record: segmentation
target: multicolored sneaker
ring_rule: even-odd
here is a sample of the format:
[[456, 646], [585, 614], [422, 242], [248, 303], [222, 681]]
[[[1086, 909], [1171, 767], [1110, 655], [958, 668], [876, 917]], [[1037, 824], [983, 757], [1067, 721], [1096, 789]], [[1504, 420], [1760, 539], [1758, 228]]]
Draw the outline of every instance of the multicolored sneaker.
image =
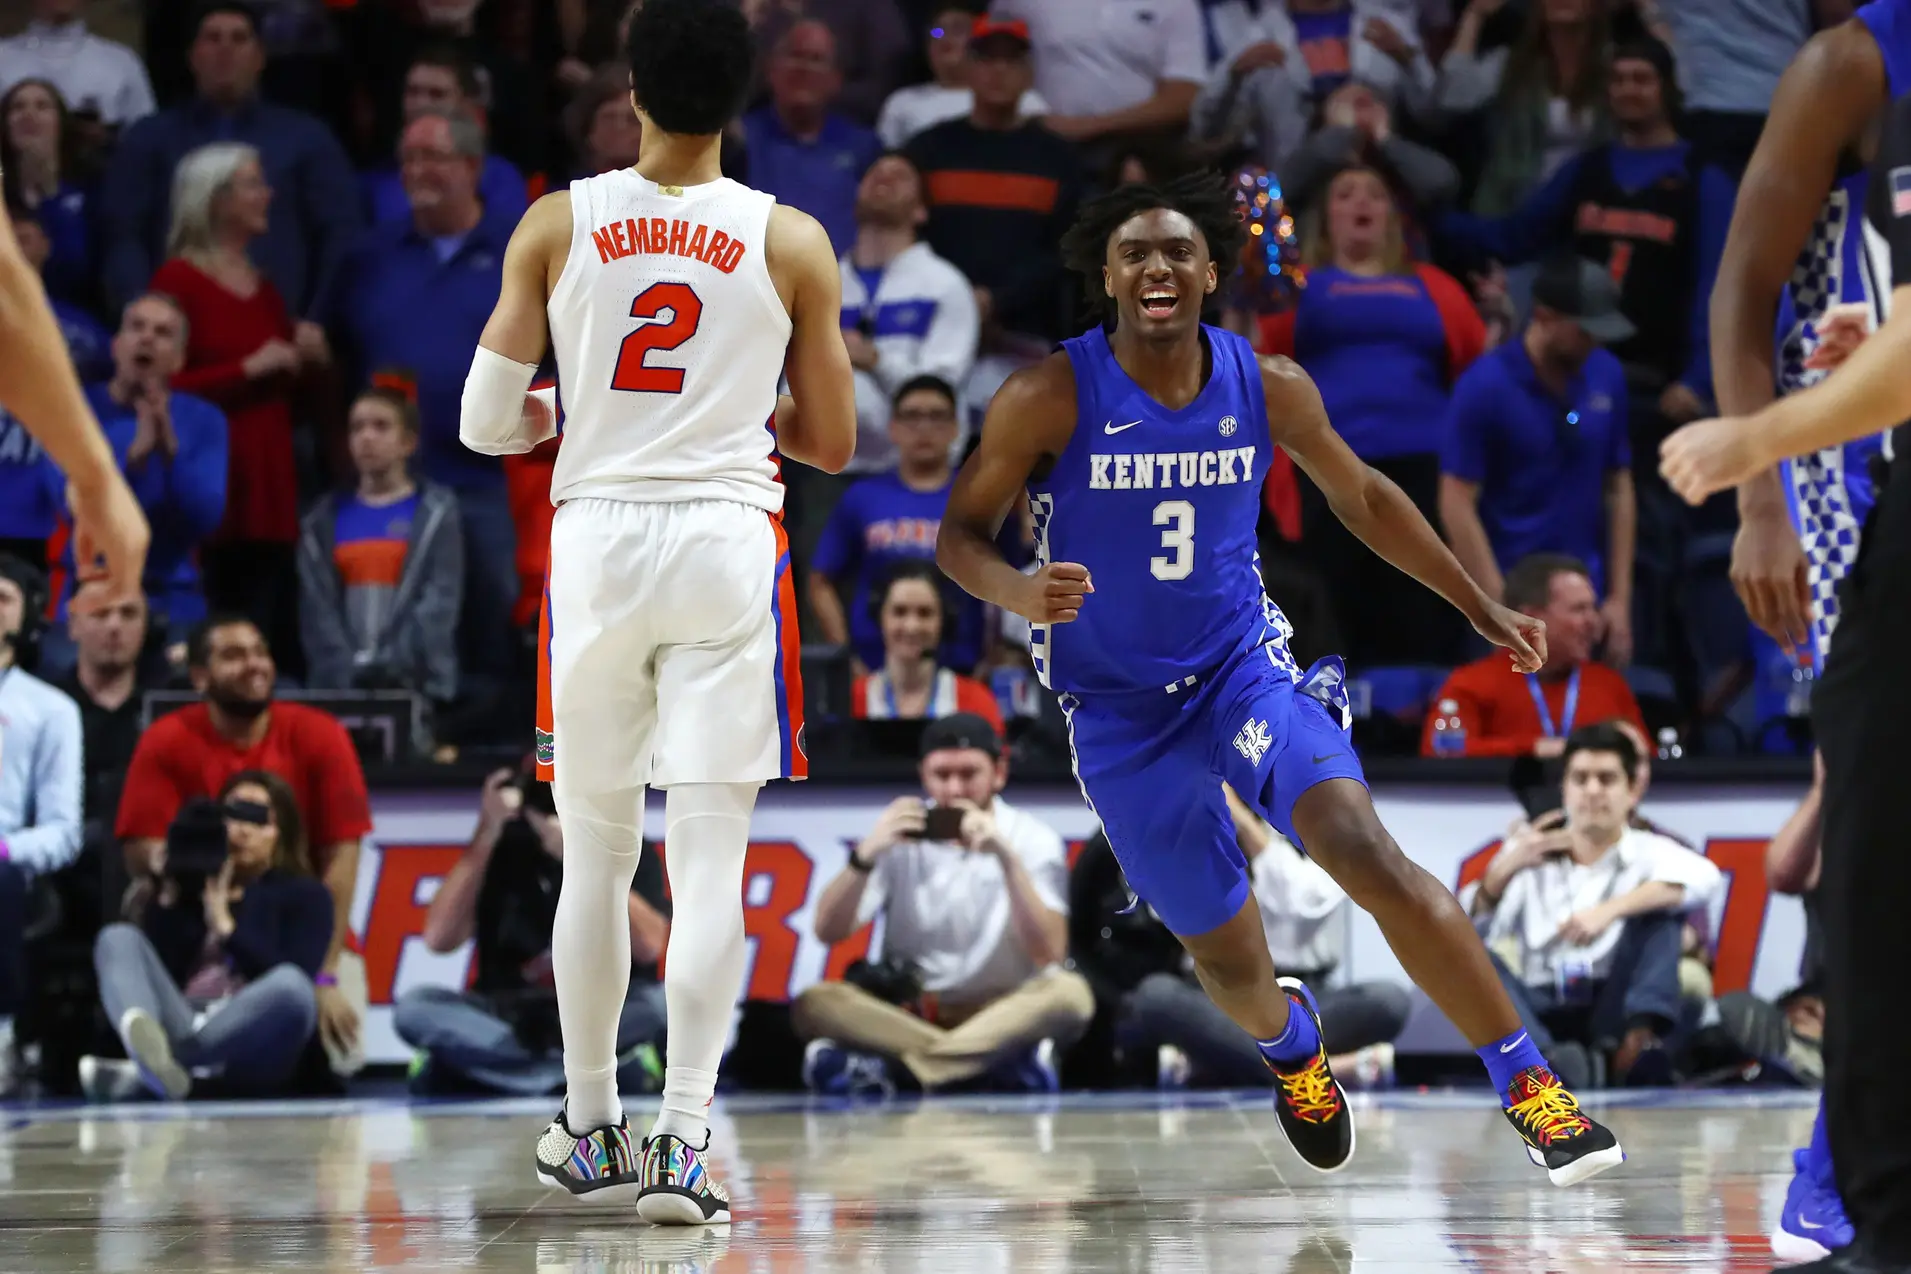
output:
[[1775, 1257], [1787, 1263], [1800, 1263], [1825, 1259], [1854, 1241], [1854, 1230], [1846, 1216], [1836, 1185], [1811, 1160], [1807, 1149], [1793, 1151], [1795, 1174], [1789, 1186], [1777, 1227], [1771, 1237], [1771, 1249]]
[[632, 1203], [639, 1197], [640, 1153], [630, 1133], [627, 1116], [617, 1124], [604, 1126], [579, 1134], [570, 1129], [567, 1113], [563, 1108], [539, 1139], [536, 1149], [537, 1177], [544, 1185], [565, 1190], [576, 1197], [612, 1204]]
[[666, 1132], [645, 1141], [640, 1175], [641, 1185], [637, 1198], [637, 1213], [643, 1220], [659, 1225], [703, 1225], [726, 1224], [732, 1219], [728, 1194], [709, 1172], [700, 1156], [708, 1150], [708, 1134], [701, 1150]]
[[[1296, 1068], [1284, 1070], [1268, 1063], [1276, 1081], [1276, 1111], [1281, 1129], [1296, 1153], [1316, 1170], [1329, 1173], [1340, 1170], [1351, 1160], [1355, 1147], [1355, 1124], [1344, 1092], [1332, 1073], [1323, 1043], [1312, 1059]], [[1321, 1033], [1320, 1015], [1312, 994], [1298, 979], [1278, 979], [1295, 1010], [1307, 1012], [1313, 1019], [1317, 1035]]]
[[1534, 1065], [1516, 1075], [1507, 1092], [1505, 1114], [1525, 1142], [1528, 1156], [1535, 1165], [1545, 1168], [1553, 1185], [1561, 1187], [1574, 1185], [1625, 1161], [1625, 1153], [1611, 1131], [1582, 1113], [1575, 1097], [1547, 1067]]

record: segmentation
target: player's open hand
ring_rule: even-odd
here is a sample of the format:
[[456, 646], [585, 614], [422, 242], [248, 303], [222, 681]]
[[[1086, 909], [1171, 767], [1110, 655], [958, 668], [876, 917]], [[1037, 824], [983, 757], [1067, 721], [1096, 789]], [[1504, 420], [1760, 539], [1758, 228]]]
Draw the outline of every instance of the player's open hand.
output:
[[1492, 643], [1510, 650], [1515, 671], [1523, 674], [1537, 672], [1546, 661], [1547, 653], [1546, 625], [1543, 620], [1511, 609], [1499, 603], [1488, 601], [1483, 611], [1473, 622], [1476, 631]]
[[1660, 472], [1672, 490], [1689, 504], [1696, 506], [1713, 494], [1737, 486], [1754, 477], [1775, 463], [1775, 458], [1766, 456], [1757, 444], [1761, 431], [1742, 418], [1723, 418], [1694, 422], [1673, 432], [1660, 444]]
[[1044, 566], [1027, 577], [1023, 603], [1012, 608], [1019, 614], [1036, 624], [1067, 623], [1077, 618], [1085, 596], [1094, 590], [1087, 567], [1075, 563], [1057, 562]]

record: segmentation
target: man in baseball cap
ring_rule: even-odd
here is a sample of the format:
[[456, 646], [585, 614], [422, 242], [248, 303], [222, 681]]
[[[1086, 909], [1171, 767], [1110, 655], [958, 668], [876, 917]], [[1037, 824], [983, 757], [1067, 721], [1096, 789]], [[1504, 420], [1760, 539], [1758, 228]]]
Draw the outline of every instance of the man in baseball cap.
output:
[[1439, 507], [1453, 550], [1477, 581], [1497, 598], [1510, 565], [1536, 553], [1565, 554], [1584, 562], [1600, 603], [1606, 655], [1620, 665], [1631, 657], [1630, 621], [1636, 517], [1631, 472], [1626, 372], [1607, 345], [1632, 337], [1635, 327], [1620, 311], [1620, 289], [1607, 268], [1567, 252], [1545, 259], [1534, 281], [1532, 314], [1524, 330], [1477, 360], [1457, 379], [1449, 402], [1441, 460]]

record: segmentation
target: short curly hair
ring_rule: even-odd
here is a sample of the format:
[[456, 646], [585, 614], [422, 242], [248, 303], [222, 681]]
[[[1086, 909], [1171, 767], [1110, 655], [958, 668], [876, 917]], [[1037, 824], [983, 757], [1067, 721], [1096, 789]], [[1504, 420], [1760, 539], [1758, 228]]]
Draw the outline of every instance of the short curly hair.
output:
[[1091, 306], [1109, 306], [1102, 278], [1110, 238], [1124, 223], [1143, 213], [1164, 208], [1189, 217], [1205, 242], [1209, 256], [1225, 276], [1241, 253], [1247, 234], [1231, 180], [1223, 173], [1203, 170], [1163, 184], [1140, 183], [1119, 187], [1082, 205], [1076, 221], [1063, 237], [1061, 246], [1065, 266], [1083, 276], [1084, 293]]
[[692, 136], [717, 135], [740, 113], [750, 91], [755, 73], [755, 45], [747, 18], [731, 0], [646, 0], [632, 15], [626, 45], [633, 94], [647, 116], [664, 132]]

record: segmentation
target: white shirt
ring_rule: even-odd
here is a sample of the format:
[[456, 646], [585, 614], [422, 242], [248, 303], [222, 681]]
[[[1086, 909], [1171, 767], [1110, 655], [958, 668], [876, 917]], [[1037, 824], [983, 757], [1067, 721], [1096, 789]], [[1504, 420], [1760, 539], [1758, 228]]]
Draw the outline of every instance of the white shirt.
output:
[[[973, 91], [965, 87], [946, 87], [932, 82], [902, 88], [892, 93], [882, 106], [875, 129], [887, 149], [898, 149], [915, 136], [936, 125], [970, 115], [973, 109]], [[1017, 109], [1022, 117], [1029, 118], [1047, 114], [1047, 104], [1038, 93], [1031, 88], [1020, 97]]]
[[1277, 833], [1272, 841], [1250, 864], [1251, 885], [1276, 969], [1317, 972], [1337, 968], [1346, 956], [1348, 897], [1327, 872]]
[[888, 433], [894, 394], [901, 385], [917, 375], [934, 374], [960, 392], [974, 362], [979, 338], [979, 316], [971, 284], [962, 273], [921, 241], [908, 247], [884, 268], [872, 296], [850, 256], [841, 260], [843, 327], [867, 326], [878, 356], [873, 371], [855, 371], [858, 435], [851, 471], [867, 472], [888, 468], [895, 463], [895, 450]]
[[1197, 0], [997, 0], [990, 11], [993, 19], [1025, 21], [1029, 30], [1034, 56], [1035, 86], [1053, 113], [1064, 116], [1101, 115], [1129, 108], [1149, 99], [1163, 80], [1203, 83], [1208, 71], [1205, 28]]
[[1517, 873], [1509, 882], [1488, 923], [1485, 938], [1490, 946], [1510, 942], [1519, 952], [1513, 970], [1530, 986], [1551, 983], [1568, 964], [1596, 979], [1607, 974], [1624, 925], [1614, 923], [1587, 945], [1568, 945], [1555, 939], [1561, 926], [1572, 915], [1623, 896], [1646, 883], [1671, 883], [1685, 888], [1681, 911], [1708, 905], [1723, 886], [1723, 875], [1711, 861], [1663, 835], [1630, 828], [1611, 849], [1594, 862], [1581, 864], [1569, 856], [1550, 857]]
[[71, 863], [80, 853], [82, 837], [83, 748], [81, 715], [77, 706], [65, 693], [21, 669], [0, 669], [0, 843], [4, 857], [35, 875], [54, 871]]
[[568, 259], [546, 305], [558, 370], [564, 437], [553, 474], [551, 502], [586, 496], [640, 502], [728, 499], [778, 512], [783, 504], [770, 427], [793, 324], [766, 268], [766, 230], [775, 199], [728, 179], [690, 187], [663, 187], [626, 168], [571, 183], [573, 226]]
[[35, 21], [21, 35], [0, 41], [0, 96], [24, 79], [41, 77], [53, 83], [71, 111], [96, 110], [104, 123], [122, 126], [155, 111], [155, 98], [142, 60], [125, 45], [90, 34], [83, 22], [75, 21], [58, 27]]
[[[871, 873], [858, 910], [858, 926], [883, 913], [882, 957], [910, 961], [921, 971], [924, 989], [954, 1006], [980, 1006], [1016, 989], [1040, 972], [1014, 932], [1011, 901], [1001, 861], [946, 842], [905, 841], [882, 854]], [[1063, 840], [1052, 828], [996, 797], [991, 811], [1002, 835], [1021, 862], [1044, 906], [1067, 915], [1067, 862]]]

